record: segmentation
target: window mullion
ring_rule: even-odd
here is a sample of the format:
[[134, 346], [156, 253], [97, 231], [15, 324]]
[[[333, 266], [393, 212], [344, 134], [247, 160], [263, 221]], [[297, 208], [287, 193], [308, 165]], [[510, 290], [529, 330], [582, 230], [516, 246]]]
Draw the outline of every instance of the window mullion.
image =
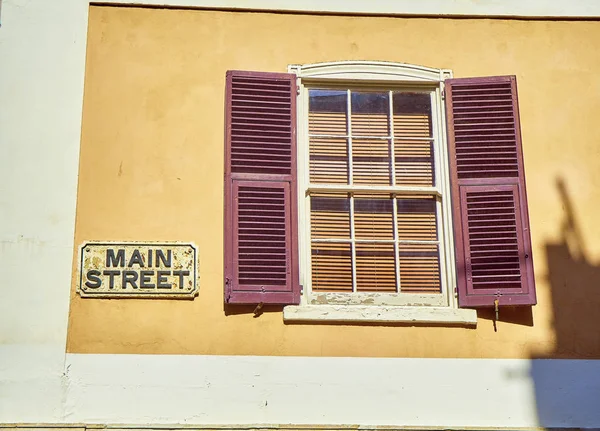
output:
[[353, 186], [353, 171], [352, 148], [352, 136], [351, 113], [351, 92], [348, 88], [347, 93], [347, 119], [346, 117], [347, 125], [347, 133], [348, 139], [347, 137], [348, 163], [348, 184]]
[[300, 199], [299, 215], [303, 213], [305, 218], [299, 217], [299, 232], [303, 232], [301, 247], [301, 276], [300, 283], [304, 285], [303, 300], [312, 293], [312, 275], [313, 271], [312, 266], [312, 223], [311, 216], [312, 210], [311, 195], [307, 193], [310, 182], [310, 151], [309, 116], [310, 111], [309, 104], [309, 90], [300, 83], [301, 94], [300, 103], [297, 107], [302, 118], [306, 119], [298, 130], [299, 133], [297, 139], [304, 144], [298, 146], [298, 150], [303, 149], [297, 153], [302, 156], [299, 161], [304, 168], [299, 170], [300, 176], [298, 184], [302, 184], [305, 191], [304, 199]]
[[356, 247], [355, 234], [354, 211], [355, 213], [354, 204], [354, 194], [350, 194], [350, 209], [351, 231], [351, 242], [352, 264], [352, 288], [353, 292], [357, 292], [357, 280], [356, 257]]
[[431, 136], [433, 139], [432, 143], [433, 159], [434, 167], [433, 171], [434, 175], [434, 182], [433, 186], [440, 190], [440, 174], [441, 168], [440, 155], [437, 146], [438, 141], [439, 143], [439, 134], [437, 118], [437, 109], [433, 109], [439, 106], [437, 102], [438, 99], [439, 89], [435, 90], [437, 91], [431, 93], [430, 97], [432, 110], [431, 109], [432, 120], [431, 124], [432, 124]]
[[400, 290], [401, 292], [400, 277], [399, 247], [400, 249], [399, 242], [398, 224], [397, 217], [397, 199], [396, 195], [393, 195], [393, 225], [394, 247], [395, 271], [396, 286], [396, 290], [399, 294]]
[[[349, 137], [348, 135], [336, 134], [320, 134], [312, 133], [308, 136], [319, 138], [345, 138]], [[360, 139], [381, 140], [388, 140], [389, 138], [388, 136], [374, 135], [355, 135], [355, 137]], [[414, 136], [416, 137], [405, 138], [403, 140], [418, 141], [431, 141], [435, 138], [429, 137], [420, 137]], [[403, 138], [399, 138], [401, 141]]]
[[[393, 209], [392, 207], [393, 215], [393, 228], [394, 250], [394, 258], [395, 276], [396, 292], [401, 292], [400, 277], [399, 246], [399, 239], [397, 215], [397, 199], [396, 194], [392, 195]], [[389, 91], [389, 114], [388, 116], [389, 120], [390, 142], [390, 164], [391, 182], [392, 186], [396, 186], [395, 157], [394, 124], [393, 121], [393, 91]]]
[[431, 111], [435, 121], [432, 122], [435, 140], [433, 145], [436, 165], [436, 181], [435, 185], [440, 191], [440, 195], [436, 201], [436, 206], [438, 237], [438, 247], [440, 267], [440, 274], [441, 290], [449, 304], [456, 306], [457, 299], [454, 293], [455, 281], [455, 272], [450, 270], [455, 262], [454, 257], [454, 250], [451, 233], [452, 220], [450, 220], [452, 212], [451, 206], [453, 202], [449, 199], [448, 182], [449, 175], [447, 163], [442, 163], [442, 160], [448, 161], [448, 156], [445, 135], [445, 117], [442, 102], [442, 90], [439, 86], [435, 92], [435, 100], [437, 109]]
[[393, 92], [389, 90], [389, 113], [388, 118], [389, 116], [390, 146], [389, 145], [390, 153], [390, 162], [391, 182], [392, 186], [396, 186], [396, 180], [395, 165], [394, 161], [395, 149], [394, 135], [393, 112]]
[[[351, 252], [352, 274], [352, 291], [357, 293], [357, 281], [356, 258], [355, 228], [354, 211], [354, 194], [350, 192], [350, 218]], [[348, 143], [347, 141], [348, 149], [348, 181], [349, 185], [353, 185], [353, 173], [352, 136], [351, 113], [351, 92], [349, 88], [347, 91], [347, 125]]]
[[[415, 245], [439, 245], [441, 241], [433, 240], [397, 240], [398, 244]], [[392, 244], [396, 241], [391, 239], [390, 240], [366, 239], [355, 239], [354, 242], [358, 244]], [[311, 243], [349, 243], [349, 240], [344, 238], [313, 238]]]

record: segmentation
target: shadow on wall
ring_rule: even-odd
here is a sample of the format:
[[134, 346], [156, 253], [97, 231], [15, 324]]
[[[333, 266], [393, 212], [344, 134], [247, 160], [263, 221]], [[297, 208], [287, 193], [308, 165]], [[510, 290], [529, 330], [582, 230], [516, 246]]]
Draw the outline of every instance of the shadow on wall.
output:
[[[549, 354], [533, 356], [531, 375], [534, 384], [539, 424], [545, 427], [600, 427], [600, 365], [591, 359], [600, 359], [600, 263], [595, 265], [587, 258], [585, 239], [577, 223], [575, 212], [564, 181], [560, 179], [555, 183], [564, 214], [564, 220], [561, 227], [561, 239], [556, 243], [547, 243], [546, 250], [548, 277], [553, 307], [555, 343], [555, 350]], [[543, 359], [554, 359], [549, 361]]]
[[[530, 326], [534, 326], [533, 315], [531, 306], [520, 306], [518, 307], [503, 307], [498, 315], [497, 321], [500, 322], [509, 323], [517, 325]], [[494, 308], [479, 308], [477, 311], [477, 318], [486, 320], [495, 321], [496, 319]]]

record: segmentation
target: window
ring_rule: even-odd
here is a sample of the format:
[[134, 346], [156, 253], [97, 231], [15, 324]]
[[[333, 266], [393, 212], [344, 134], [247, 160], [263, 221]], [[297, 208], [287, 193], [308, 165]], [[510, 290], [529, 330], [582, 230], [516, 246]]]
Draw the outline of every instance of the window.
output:
[[301, 187], [301, 196], [306, 196], [305, 204], [310, 217], [305, 218], [310, 227], [304, 229], [309, 257], [304, 282], [308, 302], [352, 303], [408, 304], [412, 303], [448, 305], [447, 280], [441, 281], [444, 265], [443, 222], [442, 199], [446, 194], [447, 178], [439, 169], [441, 155], [438, 116], [439, 92], [435, 85], [428, 88], [377, 87], [365, 88], [321, 84], [302, 86], [309, 116], [300, 119], [299, 126], [307, 126], [306, 138], [301, 140], [300, 151], [309, 152], [302, 160], [300, 168], [305, 170]]
[[[395, 314], [390, 320], [441, 320], [472, 321], [475, 313], [459, 309], [459, 305], [468, 307], [535, 303], [524, 183], [514, 77], [450, 79], [450, 71], [390, 63], [344, 62], [289, 67], [293, 74], [229, 72], [227, 81], [225, 219], [225, 301], [231, 303], [303, 304], [299, 307], [286, 309], [289, 318], [317, 317], [344, 320], [358, 310], [359, 314]], [[443, 92], [448, 91], [448, 100], [443, 101]], [[300, 296], [300, 278], [305, 291]]]

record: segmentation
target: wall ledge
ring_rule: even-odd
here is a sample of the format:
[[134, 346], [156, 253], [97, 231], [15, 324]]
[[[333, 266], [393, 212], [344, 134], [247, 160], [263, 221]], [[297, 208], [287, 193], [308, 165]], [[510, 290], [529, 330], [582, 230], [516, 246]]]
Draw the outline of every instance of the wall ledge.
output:
[[284, 322], [309, 322], [313, 321], [322, 322], [360, 323], [362, 322], [387, 323], [443, 324], [477, 326], [477, 315], [475, 310], [469, 309], [458, 309], [446, 307], [410, 306], [364, 306], [342, 305], [302, 305], [298, 306], [285, 306], [283, 312]]

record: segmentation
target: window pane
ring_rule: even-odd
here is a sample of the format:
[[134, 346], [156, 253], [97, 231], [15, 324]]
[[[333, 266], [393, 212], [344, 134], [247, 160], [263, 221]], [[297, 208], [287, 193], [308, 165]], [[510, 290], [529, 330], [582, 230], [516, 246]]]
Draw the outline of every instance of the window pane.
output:
[[394, 136], [396, 138], [418, 137], [427, 138], [432, 137], [432, 130], [431, 97], [430, 93], [418, 93], [394, 92], [393, 97], [393, 114]]
[[347, 92], [334, 90], [309, 90], [309, 134], [347, 135]]
[[352, 277], [351, 246], [349, 243], [313, 243], [311, 252], [312, 274], [312, 290], [316, 292], [335, 291], [339, 291], [352, 292]]
[[393, 244], [372, 244], [356, 243], [356, 265], [357, 291], [386, 292], [391, 293], [396, 292], [396, 282], [395, 263], [394, 248]]
[[350, 202], [347, 195], [328, 195], [320, 196], [311, 196], [311, 238], [316, 239], [350, 239]]
[[397, 204], [397, 214], [398, 234], [399, 240], [428, 241], [437, 241], [437, 233], [436, 202], [435, 197], [398, 197]]
[[309, 156], [310, 160], [309, 164], [310, 178], [310, 183], [319, 183], [348, 184], [348, 144], [346, 138], [321, 138], [311, 137], [309, 147]]
[[354, 204], [355, 234], [357, 239], [366, 239], [393, 240], [393, 202], [391, 198], [376, 198], [359, 195], [355, 197]]
[[376, 93], [374, 92], [352, 92], [351, 97], [351, 108], [352, 116], [351, 127], [353, 136], [389, 136], [389, 96], [387, 92]]
[[433, 147], [433, 141], [425, 140], [396, 140], [394, 150], [394, 159], [395, 167], [396, 185], [409, 186], [421, 186], [426, 187], [435, 185], [434, 170]]
[[390, 142], [387, 140], [371, 139], [353, 139], [352, 144], [353, 168], [353, 180], [354, 184], [389, 185], [391, 184], [390, 148]]
[[401, 292], [410, 293], [441, 293], [439, 259], [439, 251], [437, 245], [414, 245], [400, 244], [399, 256]]
[[429, 93], [410, 93], [394, 92], [393, 97], [393, 115], [395, 146], [394, 151], [394, 160], [397, 185], [414, 186], [435, 186], [432, 131], [431, 97]]

